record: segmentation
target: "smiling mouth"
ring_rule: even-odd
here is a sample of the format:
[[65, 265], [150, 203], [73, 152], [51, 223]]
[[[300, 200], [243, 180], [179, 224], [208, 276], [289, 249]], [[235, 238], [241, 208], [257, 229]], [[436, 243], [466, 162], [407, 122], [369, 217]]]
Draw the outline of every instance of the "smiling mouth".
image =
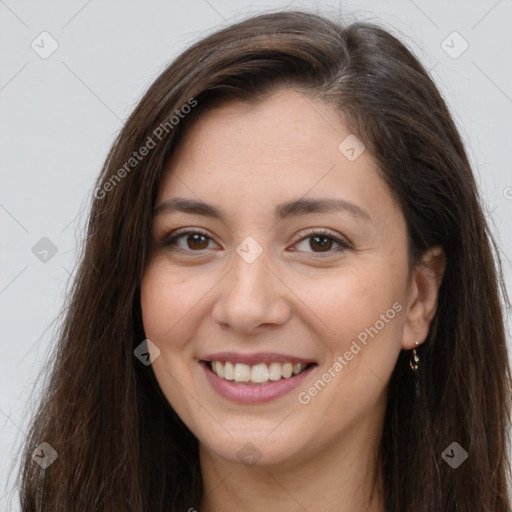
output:
[[252, 365], [241, 363], [235, 363], [228, 361], [202, 361], [208, 369], [222, 379], [239, 384], [256, 385], [263, 385], [282, 380], [290, 379], [298, 375], [309, 368], [316, 365], [316, 363], [309, 363], [309, 364], [285, 362], [286, 363], [274, 362], [269, 364], [263, 363]]

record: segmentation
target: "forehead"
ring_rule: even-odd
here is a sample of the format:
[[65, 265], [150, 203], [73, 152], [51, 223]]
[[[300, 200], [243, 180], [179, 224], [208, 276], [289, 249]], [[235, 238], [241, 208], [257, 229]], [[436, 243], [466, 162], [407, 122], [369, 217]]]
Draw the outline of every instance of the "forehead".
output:
[[379, 173], [377, 163], [371, 154], [350, 130], [338, 113], [328, 105], [290, 89], [284, 89], [274, 93], [255, 105], [249, 105], [236, 101], [226, 102], [195, 119], [186, 132], [178, 148], [168, 164], [161, 185], [157, 202], [176, 196], [199, 199], [205, 202], [257, 212], [259, 208], [274, 212], [276, 204], [304, 197], [322, 197], [339, 198], [358, 204], [364, 209], [375, 210], [375, 205], [391, 211], [397, 207]]

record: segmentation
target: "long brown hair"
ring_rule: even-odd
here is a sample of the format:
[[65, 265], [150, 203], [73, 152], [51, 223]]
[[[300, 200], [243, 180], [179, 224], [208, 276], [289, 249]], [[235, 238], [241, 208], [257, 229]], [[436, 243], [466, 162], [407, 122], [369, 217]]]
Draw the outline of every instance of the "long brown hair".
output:
[[[224, 99], [234, 98], [256, 103], [278, 87], [287, 86], [325, 102], [339, 114], [373, 154], [407, 221], [411, 269], [430, 246], [443, 246], [448, 262], [428, 338], [418, 351], [422, 362], [417, 373], [409, 368], [409, 353], [401, 352], [390, 381], [381, 449], [387, 510], [410, 512], [510, 512], [508, 453], [511, 379], [501, 302], [506, 300], [498, 252], [482, 211], [481, 202], [463, 144], [446, 105], [430, 76], [410, 51], [389, 32], [373, 24], [357, 22], [347, 26], [310, 13], [294, 11], [255, 16], [210, 35], [185, 51], [155, 80], [125, 124], [111, 148], [93, 194], [86, 237], [45, 391], [21, 457], [20, 496], [23, 511], [182, 511], [199, 505], [202, 490], [197, 441], [163, 396], [150, 366], [143, 365], [132, 352], [145, 338], [141, 317], [139, 285], [148, 259], [152, 227], [152, 211], [165, 165], [191, 120]], [[58, 452], [58, 459], [44, 470], [31, 459], [32, 451], [44, 441]], [[441, 456], [454, 441], [467, 451], [468, 459], [455, 470]]]

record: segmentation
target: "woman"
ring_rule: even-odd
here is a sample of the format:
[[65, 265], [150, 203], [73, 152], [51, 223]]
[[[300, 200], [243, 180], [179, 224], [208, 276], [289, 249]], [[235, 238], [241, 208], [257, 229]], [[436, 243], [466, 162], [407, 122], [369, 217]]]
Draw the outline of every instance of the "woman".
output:
[[377, 26], [358, 22], [345, 27], [316, 15], [299, 12], [280, 12], [254, 17], [209, 36], [181, 54], [152, 85], [126, 123], [110, 151], [94, 193], [86, 243], [70, 299], [49, 384], [26, 445], [20, 477], [22, 510], [250, 511], [255, 510], [467, 512], [510, 510], [507, 449], [510, 413], [510, 373], [500, 298], [501, 274], [468, 159], [445, 103], [423, 67], [397, 39]]

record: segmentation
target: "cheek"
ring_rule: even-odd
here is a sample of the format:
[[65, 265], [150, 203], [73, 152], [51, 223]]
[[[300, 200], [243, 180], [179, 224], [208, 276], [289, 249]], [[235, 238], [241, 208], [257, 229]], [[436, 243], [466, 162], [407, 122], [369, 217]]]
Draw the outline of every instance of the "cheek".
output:
[[[359, 269], [339, 274], [336, 278], [326, 279], [322, 286], [317, 282], [307, 287], [307, 305], [319, 316], [324, 334], [322, 340], [328, 355], [317, 378], [327, 383], [325, 391], [317, 391], [324, 386], [315, 382], [312, 387], [300, 389], [301, 404], [310, 401], [313, 411], [345, 411], [346, 421], [350, 422], [376, 408], [395, 365], [399, 353], [404, 307], [401, 292], [402, 277], [391, 275], [389, 266], [386, 279], [382, 278], [383, 267], [375, 266], [365, 268], [364, 272]], [[339, 421], [335, 415], [329, 418], [334, 432], [339, 426]], [[355, 395], [359, 401], [354, 402]]]
[[[399, 331], [398, 322], [393, 322], [397, 318], [396, 311], [397, 307], [392, 308], [393, 304], [402, 300], [401, 278], [388, 267], [386, 280], [382, 277], [384, 270], [380, 269], [377, 264], [363, 269], [357, 268], [344, 269], [320, 279], [302, 281], [298, 293], [305, 305], [318, 319], [317, 324], [328, 341], [332, 351], [338, 352], [350, 344], [353, 339], [377, 322], [380, 330], [390, 332], [391, 323], [397, 324], [393, 328], [394, 333]], [[385, 316], [384, 320], [388, 320], [385, 325], [385, 329], [382, 328], [381, 314]]]
[[146, 337], [156, 344], [161, 352], [151, 365], [157, 381], [168, 402], [184, 417], [188, 417], [186, 398], [183, 394], [180, 383], [186, 382], [190, 372], [189, 366], [191, 358], [187, 348], [187, 330], [191, 330], [190, 319], [191, 303], [195, 297], [186, 297], [186, 290], [190, 290], [194, 287], [180, 285], [176, 278], [176, 273], [161, 261], [156, 260], [148, 266], [141, 282], [141, 292], [140, 299], [143, 325]]
[[150, 266], [145, 273], [141, 283], [141, 307], [143, 324], [146, 336], [153, 341], [157, 342], [163, 338], [165, 332], [171, 327], [167, 312], [173, 309], [174, 301], [168, 292], [171, 288], [165, 286], [165, 282], [159, 278], [159, 273], [154, 266]]
[[159, 344], [166, 344], [170, 339], [183, 340], [183, 336], [176, 336], [177, 331], [183, 330], [183, 326], [189, 321], [190, 314], [199, 301], [204, 292], [200, 286], [190, 278], [185, 279], [180, 273], [160, 259], [156, 259], [148, 266], [141, 283], [141, 306], [143, 323], [146, 336]]

